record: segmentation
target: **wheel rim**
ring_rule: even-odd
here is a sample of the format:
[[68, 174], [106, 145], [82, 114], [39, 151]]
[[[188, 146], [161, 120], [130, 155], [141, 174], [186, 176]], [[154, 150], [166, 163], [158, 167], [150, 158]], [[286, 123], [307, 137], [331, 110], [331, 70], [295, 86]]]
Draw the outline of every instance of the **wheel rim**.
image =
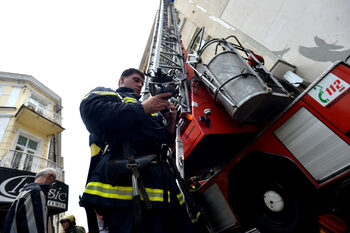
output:
[[301, 232], [301, 229], [312, 229], [308, 232], [315, 232], [312, 230], [317, 229], [317, 217], [307, 204], [308, 195], [305, 196], [301, 188], [305, 186], [298, 186], [299, 183], [294, 181], [283, 175], [276, 176], [272, 171], [264, 171], [266, 170], [247, 174], [247, 179], [244, 179], [240, 186], [242, 191], [238, 197], [243, 198], [243, 203], [239, 207], [242, 214], [248, 220], [244, 220], [242, 226], [247, 227], [248, 230], [250, 226], [255, 226], [263, 232], [280, 232], [282, 233]]
[[268, 191], [264, 193], [264, 201], [267, 208], [273, 212], [281, 212], [284, 208], [284, 201], [281, 195], [277, 192], [273, 190], [268, 190]]
[[264, 218], [267, 223], [272, 225], [276, 227], [285, 227], [289, 226], [295, 221], [296, 217], [296, 210], [294, 197], [292, 197], [290, 192], [286, 190], [284, 186], [278, 183], [274, 183], [266, 186], [264, 185], [257, 185], [260, 187], [260, 191], [256, 192], [254, 196], [255, 196], [255, 203], [256, 211], [260, 213]]

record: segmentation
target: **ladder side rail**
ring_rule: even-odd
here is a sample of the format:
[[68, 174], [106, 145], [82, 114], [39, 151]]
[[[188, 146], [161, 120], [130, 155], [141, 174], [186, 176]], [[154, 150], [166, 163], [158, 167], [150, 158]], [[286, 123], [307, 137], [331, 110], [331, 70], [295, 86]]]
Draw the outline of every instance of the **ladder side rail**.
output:
[[157, 37], [155, 45], [154, 62], [154, 71], [156, 71], [159, 66], [159, 53], [161, 49], [161, 43], [163, 35], [163, 30], [162, 30], [164, 22], [164, 6], [163, 1], [161, 1], [160, 6], [159, 22], [157, 30]]
[[[151, 45], [150, 50], [149, 58], [148, 60], [146, 73], [149, 71], [150, 67], [154, 64], [155, 48], [155, 44], [157, 37], [158, 33], [158, 28], [160, 15], [160, 11], [158, 9], [157, 11], [155, 25], [153, 32]], [[149, 95], [149, 88], [148, 84], [149, 82], [149, 78], [146, 74], [143, 88], [141, 101], [142, 101], [146, 100]]]
[[181, 39], [179, 33], [179, 31], [177, 25], [177, 20], [175, 9], [176, 8], [172, 7], [171, 14], [172, 14], [173, 28], [175, 36], [177, 39], [177, 50], [178, 54], [180, 54], [182, 58], [182, 73], [185, 74], [186, 74], [186, 72], [184, 62], [185, 62], [183, 57], [182, 56], [182, 50]]
[[178, 94], [173, 98], [178, 105], [177, 107], [181, 114], [184, 112], [188, 113], [191, 109], [190, 106], [188, 90], [186, 82], [187, 75], [185, 67], [185, 60], [182, 53], [182, 47], [177, 25], [177, 17], [173, 3], [168, 0], [160, 0], [159, 10], [157, 13], [157, 17], [154, 29], [153, 36], [147, 69], [147, 73], [145, 83], [144, 93], [142, 100], [146, 99], [146, 95], [149, 91], [150, 78], [152, 78], [152, 71], [154, 74], [159, 70], [165, 74], [169, 74], [173, 76], [173, 80], [178, 84], [179, 88]]

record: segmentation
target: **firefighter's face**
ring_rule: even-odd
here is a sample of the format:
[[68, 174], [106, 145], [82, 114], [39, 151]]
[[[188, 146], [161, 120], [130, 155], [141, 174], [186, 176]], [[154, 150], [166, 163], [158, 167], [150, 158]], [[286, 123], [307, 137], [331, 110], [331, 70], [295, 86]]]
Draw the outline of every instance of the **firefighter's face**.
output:
[[65, 220], [67, 221], [62, 221], [61, 224], [64, 231], [65, 229], [65, 231], [69, 230], [71, 226], [69, 225], [71, 225], [70, 222], [71, 221]]
[[122, 76], [120, 79], [120, 87], [126, 87], [131, 88], [136, 96], [140, 96], [142, 87], [144, 83], [144, 80], [139, 74], [135, 73], [129, 76], [125, 77]]

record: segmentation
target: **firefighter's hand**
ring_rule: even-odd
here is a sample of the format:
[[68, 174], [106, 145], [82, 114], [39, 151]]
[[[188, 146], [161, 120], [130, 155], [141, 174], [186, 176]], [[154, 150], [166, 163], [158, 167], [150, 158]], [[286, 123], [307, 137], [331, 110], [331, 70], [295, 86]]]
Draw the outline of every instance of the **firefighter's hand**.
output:
[[175, 133], [176, 119], [177, 112], [175, 107], [174, 104], [170, 103], [168, 107], [169, 112], [166, 113], [165, 117], [168, 121], [171, 113], [171, 123], [168, 127], [167, 130], [172, 134], [174, 134]]
[[157, 112], [167, 109], [169, 109], [170, 104], [167, 100], [171, 95], [171, 93], [163, 93], [151, 97], [142, 103], [142, 105], [146, 114], [156, 113]]

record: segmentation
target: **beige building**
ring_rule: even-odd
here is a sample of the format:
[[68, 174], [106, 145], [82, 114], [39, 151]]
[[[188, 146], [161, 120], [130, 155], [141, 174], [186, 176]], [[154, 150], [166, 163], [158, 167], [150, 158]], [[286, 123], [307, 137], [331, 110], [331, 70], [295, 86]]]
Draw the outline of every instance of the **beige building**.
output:
[[[178, 15], [180, 32], [183, 44], [186, 50], [197, 32], [204, 25], [205, 31], [202, 43], [214, 38], [225, 38], [231, 35], [236, 36], [245, 47], [264, 57], [266, 67], [270, 69], [278, 64], [281, 73], [290, 69], [309, 82], [313, 81], [321, 74], [334, 62], [338, 60], [345, 60], [350, 54], [350, 13], [350, 2], [346, 0], [332, 1], [319, 1], [315, 0], [307, 1], [298, 0], [290, 1], [276, 0], [268, 1], [222, 0], [174, 0]], [[293, 66], [282, 67], [285, 62]], [[196, 41], [197, 47], [200, 41]]]
[[61, 125], [61, 98], [33, 77], [28, 75], [14, 74], [10, 73], [0, 72], [0, 151], [1, 165], [7, 167], [34, 172], [34, 173], [45, 167], [51, 167], [57, 169], [59, 180], [63, 181], [63, 160], [61, 156], [61, 133], [63, 129]]
[[49, 212], [54, 216], [49, 219], [50, 232], [58, 232], [58, 214], [68, 209], [68, 186], [64, 184], [64, 178], [63, 159], [61, 153], [61, 133], [64, 129], [62, 125], [61, 109], [62, 110], [61, 98], [47, 87], [32, 76], [12, 73], [0, 72], [0, 170], [1, 174], [0, 187], [0, 221], [2, 222], [10, 205], [23, 185], [27, 183], [33, 182], [35, 173], [44, 168], [50, 167], [56, 170], [58, 180], [49, 192], [48, 199]]

